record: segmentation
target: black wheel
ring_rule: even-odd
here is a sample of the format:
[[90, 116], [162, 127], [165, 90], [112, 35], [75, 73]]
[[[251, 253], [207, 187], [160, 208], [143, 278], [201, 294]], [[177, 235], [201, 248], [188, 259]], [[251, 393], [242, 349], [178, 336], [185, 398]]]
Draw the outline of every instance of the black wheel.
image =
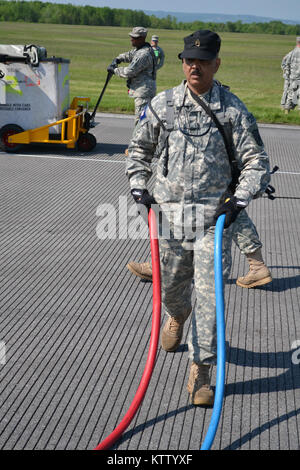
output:
[[97, 141], [94, 135], [90, 133], [85, 133], [80, 135], [78, 141], [77, 140], [77, 145], [79, 150], [84, 152], [88, 152], [94, 149], [97, 143]]
[[15, 124], [7, 124], [0, 129], [0, 148], [5, 151], [8, 152], [15, 152], [19, 150], [22, 146], [22, 144], [16, 143], [11, 143], [8, 141], [8, 137], [10, 136], [24, 131], [21, 127]]

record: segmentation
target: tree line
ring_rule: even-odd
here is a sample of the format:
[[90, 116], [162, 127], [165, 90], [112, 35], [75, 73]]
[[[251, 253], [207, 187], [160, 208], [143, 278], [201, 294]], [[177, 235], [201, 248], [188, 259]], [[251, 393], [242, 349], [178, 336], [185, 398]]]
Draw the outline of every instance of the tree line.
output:
[[69, 24], [80, 25], [133, 27], [137, 25], [155, 29], [177, 29], [186, 30], [209, 29], [219, 32], [258, 33], [262, 33], [286, 35], [300, 35], [300, 24], [294, 25], [286, 24], [279, 21], [272, 21], [265, 23], [243, 23], [242, 21], [221, 23], [196, 21], [188, 23], [180, 22], [174, 17], [170, 15], [164, 18], [159, 18], [154, 15], [147, 15], [142, 11], [126, 9], [112, 9], [108, 7], [77, 6], [70, 4], [61, 4], [37, 1], [9, 0], [0, 0], [0, 21], [19, 21], [37, 23]]

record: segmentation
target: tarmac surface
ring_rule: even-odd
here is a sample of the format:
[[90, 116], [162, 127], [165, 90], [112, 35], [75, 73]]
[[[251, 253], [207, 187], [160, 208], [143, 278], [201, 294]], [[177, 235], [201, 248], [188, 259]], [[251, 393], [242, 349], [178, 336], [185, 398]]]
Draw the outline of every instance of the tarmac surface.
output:
[[[133, 117], [98, 114], [99, 125], [92, 130], [99, 143], [92, 153], [83, 153], [55, 145], [26, 147], [18, 154], [0, 153], [0, 406], [0, 449], [5, 450], [92, 449], [113, 431], [128, 409], [139, 385], [148, 353], [152, 311], [152, 283], [140, 281], [127, 270], [126, 265], [130, 260], [145, 261], [150, 255], [149, 240], [127, 236], [133, 228], [129, 210], [133, 205], [125, 172], [124, 150], [128, 145], [133, 127]], [[273, 202], [264, 197], [251, 203], [249, 213], [256, 225], [262, 241], [264, 258], [272, 273], [273, 282], [263, 287], [247, 290], [236, 286], [236, 278], [248, 271], [245, 257], [233, 246], [233, 268], [225, 292], [226, 322], [226, 387], [222, 413], [212, 450], [298, 450], [300, 439], [300, 193], [300, 127], [261, 125], [260, 130], [273, 167], [278, 164], [279, 169], [272, 177], [271, 183], [276, 189], [276, 198]], [[189, 367], [186, 337], [190, 324], [186, 322], [182, 344], [176, 353], [166, 353], [159, 346], [154, 370], [147, 393], [135, 417], [114, 448], [118, 450], [199, 450], [209, 424], [212, 410], [190, 405], [186, 389]], [[110, 238], [104, 238], [106, 224]], [[211, 376], [215, 386], [215, 370]]]

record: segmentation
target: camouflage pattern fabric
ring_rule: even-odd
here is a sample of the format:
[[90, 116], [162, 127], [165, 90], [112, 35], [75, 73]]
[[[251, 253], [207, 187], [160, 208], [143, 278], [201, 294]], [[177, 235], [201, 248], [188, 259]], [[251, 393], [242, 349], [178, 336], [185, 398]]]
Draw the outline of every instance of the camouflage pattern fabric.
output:
[[286, 109], [294, 109], [298, 105], [300, 110], [300, 47], [296, 47], [285, 56], [282, 61], [281, 67], [283, 71], [283, 76], [285, 80], [284, 85], [284, 89], [281, 101], [281, 105]]
[[156, 45], [158, 46], [152, 46], [156, 59], [156, 70], [158, 70], [163, 67], [165, 58], [165, 55], [163, 50], [160, 46]]
[[250, 218], [245, 209], [239, 213], [239, 214], [236, 220], [232, 225], [232, 236], [233, 240], [243, 255], [247, 255], [253, 253], [262, 247], [262, 244], [260, 240], [258, 235], [257, 230], [253, 222]]
[[[250, 218], [245, 210], [241, 211], [236, 220], [231, 227], [231, 231], [232, 239], [243, 255], [247, 255], [253, 253], [259, 249], [263, 247], [259, 237], [257, 230], [253, 222]], [[148, 261], [151, 266], [152, 262], [151, 257]]]
[[155, 60], [155, 57], [151, 47], [147, 44], [139, 49], [135, 48], [116, 57], [119, 61], [129, 63], [129, 66], [116, 68], [114, 74], [120, 77], [127, 79], [129, 93], [129, 97], [150, 99], [154, 97], [156, 92]]
[[[215, 305], [213, 264], [214, 214], [220, 200], [224, 195], [231, 180], [231, 170], [230, 165], [222, 136], [206, 113], [192, 98], [185, 81], [173, 89], [175, 115], [173, 131], [169, 134], [169, 160], [167, 177], [163, 176], [165, 146], [158, 158], [156, 179], [153, 193], [157, 202], [162, 208], [166, 205], [174, 207], [176, 214], [180, 214], [188, 206], [201, 206], [203, 213], [202, 235], [199, 236], [194, 250], [190, 243], [186, 247], [185, 238], [160, 238], [162, 277], [162, 311], [176, 318], [191, 302], [191, 291], [193, 279], [196, 298], [196, 305], [193, 313], [189, 347], [191, 359], [204, 363], [216, 363], [216, 345]], [[247, 201], [263, 193], [269, 182], [269, 160], [260, 137], [255, 119], [248, 111], [243, 103], [231, 92], [225, 89], [226, 114], [232, 124], [232, 132], [236, 156], [241, 172], [238, 185], [235, 194], [237, 198]], [[146, 109], [134, 131], [130, 145], [126, 168], [131, 188], [146, 189], [148, 181], [152, 174], [152, 163], [156, 149], [163, 142], [163, 132], [157, 120], [150, 110]], [[224, 231], [223, 267], [225, 280], [228, 276], [231, 263], [231, 251], [232, 227]], [[215, 113], [220, 107], [220, 87], [214, 84], [211, 90], [202, 97]], [[165, 93], [160, 93], [151, 102], [153, 108], [163, 122], [166, 122], [166, 112]], [[198, 220], [192, 218], [191, 227], [198, 225]], [[164, 214], [168, 220], [168, 213]]]
[[[161, 238], [159, 242], [160, 252], [162, 304], [164, 313], [175, 316], [187, 309], [192, 307], [192, 289], [194, 288], [196, 299], [196, 304], [192, 319], [188, 342], [190, 359], [198, 363], [214, 364], [216, 360], [216, 325], [215, 312], [216, 306], [214, 282], [214, 227], [209, 227], [198, 241], [196, 250], [190, 249], [190, 242], [186, 248], [185, 240], [169, 240]], [[223, 278], [225, 283], [229, 276], [231, 265], [231, 229], [229, 228], [223, 236]]]
[[142, 113], [147, 104], [151, 101], [152, 97], [153, 96], [148, 96], [150, 97], [145, 97], [139, 98], [141, 97], [137, 97], [134, 99], [135, 107], [135, 125], [137, 125], [139, 121], [140, 117], [140, 116]]

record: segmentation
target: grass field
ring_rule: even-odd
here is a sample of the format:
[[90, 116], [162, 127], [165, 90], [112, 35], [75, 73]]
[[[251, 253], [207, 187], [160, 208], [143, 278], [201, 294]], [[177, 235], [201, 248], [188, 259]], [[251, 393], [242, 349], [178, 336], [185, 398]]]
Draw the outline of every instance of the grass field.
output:
[[[241, 98], [259, 122], [272, 123], [300, 124], [300, 110], [294, 110], [285, 116], [280, 106], [283, 84], [281, 60], [295, 45], [295, 36], [222, 33], [221, 59], [222, 63], [216, 78], [230, 86], [232, 92]], [[38, 44], [47, 48], [48, 57], [54, 56], [70, 59], [70, 96], [90, 96], [92, 109], [102, 89], [107, 75], [106, 68], [115, 56], [130, 49], [129, 28], [39, 24], [0, 22], [0, 44]], [[165, 66], [158, 72], [157, 83], [158, 92], [180, 83], [183, 78], [181, 63], [177, 57], [183, 46], [183, 37], [191, 33], [187, 31], [149, 30], [148, 38], [154, 33], [160, 36], [160, 44], [166, 55]], [[134, 108], [132, 99], [128, 98], [125, 80], [113, 76], [107, 88], [98, 111], [105, 112], [132, 113]]]

